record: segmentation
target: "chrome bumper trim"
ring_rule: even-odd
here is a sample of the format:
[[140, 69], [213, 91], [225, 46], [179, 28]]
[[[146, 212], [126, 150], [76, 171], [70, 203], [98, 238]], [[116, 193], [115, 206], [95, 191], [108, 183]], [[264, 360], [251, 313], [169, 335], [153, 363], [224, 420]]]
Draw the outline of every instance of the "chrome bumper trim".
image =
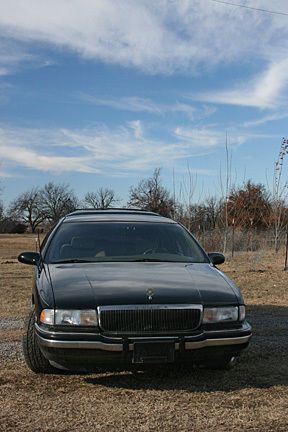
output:
[[[92, 349], [115, 352], [123, 352], [123, 344], [112, 344], [106, 343], [99, 341], [69, 341], [53, 340], [40, 337], [42, 336], [37, 335], [39, 341], [41, 346], [51, 348], [78, 349]], [[216, 346], [220, 346], [235, 345], [244, 344], [248, 342], [251, 336], [251, 335], [229, 338], [225, 338], [207, 339], [200, 341], [193, 341], [185, 342], [185, 349], [188, 350], [198, 349], [206, 347]], [[129, 343], [129, 351], [134, 351], [134, 343]], [[175, 342], [175, 350], [179, 350], [179, 342]], [[153, 337], [149, 340], [153, 343]]]
[[[99, 337], [100, 333], [98, 332], [82, 332], [72, 331], [74, 332], [54, 331], [48, 330], [41, 327], [36, 323], [34, 325], [39, 335], [42, 334], [47, 334], [48, 338], [49, 336], [56, 337], [61, 337], [65, 338], [68, 334], [68, 336], [72, 335], [73, 337], [82, 336], [94, 337], [98, 335]], [[109, 337], [102, 335], [100, 336], [104, 339], [112, 339], [116, 341], [121, 341], [122, 343], [122, 338], [113, 336]], [[74, 329], [77, 330], [77, 329], [78, 328]]]
[[247, 343], [250, 339], [251, 338], [251, 334], [247, 336], [236, 337], [232, 338], [224, 338], [208, 339], [201, 341], [196, 341], [186, 342], [185, 345], [185, 349], [189, 350], [203, 348], [203, 347], [220, 346], [234, 345], [243, 344]]
[[110, 344], [99, 341], [83, 341], [53, 340], [40, 337], [42, 336], [37, 335], [39, 341], [41, 346], [51, 348], [77, 349], [95, 349], [107, 351], [119, 351], [117, 352], [123, 351], [123, 344]]

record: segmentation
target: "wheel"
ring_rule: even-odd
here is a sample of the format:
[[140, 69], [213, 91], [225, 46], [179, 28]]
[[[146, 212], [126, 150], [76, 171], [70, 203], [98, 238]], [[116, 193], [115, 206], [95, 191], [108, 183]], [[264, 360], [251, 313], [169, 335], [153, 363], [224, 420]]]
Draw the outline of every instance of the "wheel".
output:
[[35, 333], [35, 329], [34, 325], [35, 321], [35, 313], [33, 309], [27, 316], [25, 321], [24, 328], [24, 333], [23, 337], [22, 342], [24, 357], [25, 361], [27, 365], [33, 372], [38, 373], [57, 373], [57, 369], [52, 366], [49, 362], [43, 355], [39, 347], [37, 339]]

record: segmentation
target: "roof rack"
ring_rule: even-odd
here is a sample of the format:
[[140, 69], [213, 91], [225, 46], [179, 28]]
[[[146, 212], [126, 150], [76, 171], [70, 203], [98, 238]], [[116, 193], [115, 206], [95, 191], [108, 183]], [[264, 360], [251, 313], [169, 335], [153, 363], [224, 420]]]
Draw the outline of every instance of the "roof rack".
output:
[[125, 208], [108, 208], [106, 209], [78, 209], [66, 215], [66, 217], [67, 217], [92, 214], [104, 214], [102, 213], [113, 214], [142, 214], [154, 216], [161, 216], [160, 214], [142, 209], [137, 209], [133, 208], [129, 209]]

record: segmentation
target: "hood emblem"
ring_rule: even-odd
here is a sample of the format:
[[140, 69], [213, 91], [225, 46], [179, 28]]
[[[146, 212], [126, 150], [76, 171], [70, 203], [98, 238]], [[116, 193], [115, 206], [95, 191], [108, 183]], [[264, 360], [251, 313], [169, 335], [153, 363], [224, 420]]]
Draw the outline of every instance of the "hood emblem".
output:
[[154, 290], [152, 288], [148, 288], [150, 289], [147, 289], [146, 293], [148, 297], [148, 300], [151, 301], [153, 297], [154, 293]]

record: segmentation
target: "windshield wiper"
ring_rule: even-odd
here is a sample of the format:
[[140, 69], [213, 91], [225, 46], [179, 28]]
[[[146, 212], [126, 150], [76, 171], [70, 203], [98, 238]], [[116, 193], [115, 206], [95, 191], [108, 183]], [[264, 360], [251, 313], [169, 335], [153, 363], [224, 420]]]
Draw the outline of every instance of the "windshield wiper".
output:
[[130, 262], [181, 262], [179, 261], [165, 259], [149, 258], [145, 257], [146, 258], [141, 258], [129, 261]]
[[54, 261], [49, 264], [58, 264], [75, 263], [85, 263], [94, 262], [94, 260], [86, 260], [88, 259], [84, 260], [85, 259], [72, 258], [74, 259], [69, 259]]

